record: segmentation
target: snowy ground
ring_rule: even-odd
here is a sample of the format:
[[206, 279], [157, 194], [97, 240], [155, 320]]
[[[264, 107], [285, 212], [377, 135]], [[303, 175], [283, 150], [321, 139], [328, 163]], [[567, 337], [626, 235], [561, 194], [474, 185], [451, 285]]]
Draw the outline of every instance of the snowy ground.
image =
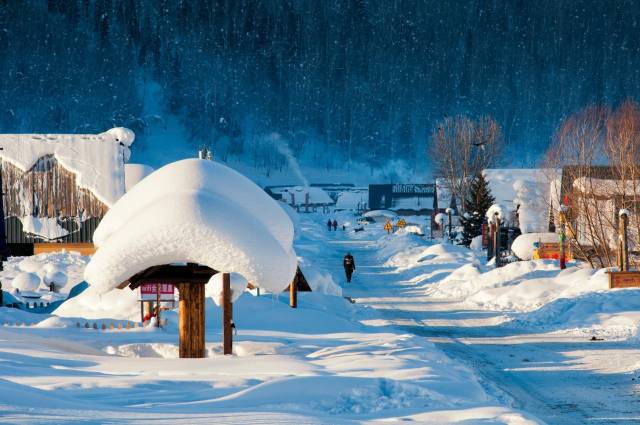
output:
[[[304, 271], [319, 290], [300, 294], [298, 311], [287, 307], [287, 297], [243, 295], [233, 308], [238, 329], [232, 357], [220, 355], [220, 310], [207, 300], [207, 359], [177, 359], [176, 312], [168, 312], [168, 329], [96, 330], [75, 327], [77, 322], [95, 322], [87, 318], [38, 315], [12, 309], [0, 309], [1, 334], [0, 423], [144, 423], [347, 423], [380, 422], [516, 424], [632, 423], [640, 420], [640, 407], [636, 401], [640, 359], [636, 333], [640, 303], [637, 290], [606, 290], [606, 275], [573, 265], [561, 273], [552, 261], [525, 261], [494, 270], [478, 253], [456, 246], [436, 244], [410, 233], [386, 236], [380, 224], [369, 224], [363, 232], [327, 232], [325, 215], [303, 214], [296, 220], [298, 236], [294, 243]], [[347, 251], [353, 252], [358, 267], [353, 284], [344, 284], [340, 260]], [[356, 220], [341, 212], [339, 223]], [[99, 325], [119, 321], [102, 316]], [[15, 327], [16, 322], [37, 324], [29, 327]]]
[[[86, 319], [39, 315], [0, 308], [0, 321], [13, 323], [0, 327], [2, 376], [0, 380], [0, 421], [14, 423], [106, 422], [203, 423], [354, 423], [401, 420], [425, 423], [537, 423], [532, 417], [506, 406], [471, 369], [446, 356], [431, 342], [413, 330], [380, 325], [387, 313], [339, 297], [313, 293], [301, 294], [298, 311], [288, 308], [285, 297], [243, 295], [233, 308], [239, 332], [235, 339], [234, 356], [225, 357], [220, 354], [220, 310], [207, 300], [207, 359], [177, 359], [176, 313], [168, 313], [169, 323], [167, 330], [144, 329], [103, 331], [75, 327]], [[344, 290], [363, 300], [370, 289], [367, 302], [374, 304], [379, 295], [392, 296], [401, 284], [391, 281], [388, 269], [378, 267], [377, 240], [384, 232], [373, 227], [363, 233], [326, 232], [324, 216], [306, 215], [300, 219], [296, 250], [308, 269], [330, 290], [335, 282], [342, 283], [340, 260], [345, 250], [353, 250], [360, 267], [354, 285]], [[16, 327], [15, 322], [38, 324], [27, 327]], [[104, 317], [99, 323], [109, 324], [118, 322]], [[383, 281], [389, 292], [381, 294]]]
[[515, 263], [497, 270], [487, 267], [481, 257], [465, 249], [447, 245], [430, 245], [407, 235], [393, 237], [369, 246], [363, 245], [355, 254], [357, 258], [378, 257], [387, 267], [367, 267], [359, 277], [368, 282], [366, 287], [357, 286], [344, 292], [361, 303], [375, 307], [385, 317], [367, 323], [375, 325], [393, 325], [409, 333], [425, 336], [448, 355], [473, 369], [487, 390], [507, 405], [530, 412], [550, 424], [621, 423], [640, 423], [640, 406], [637, 402], [640, 356], [637, 337], [640, 306], [640, 290], [608, 290], [606, 274], [572, 265], [562, 273], [552, 261], [535, 261]]

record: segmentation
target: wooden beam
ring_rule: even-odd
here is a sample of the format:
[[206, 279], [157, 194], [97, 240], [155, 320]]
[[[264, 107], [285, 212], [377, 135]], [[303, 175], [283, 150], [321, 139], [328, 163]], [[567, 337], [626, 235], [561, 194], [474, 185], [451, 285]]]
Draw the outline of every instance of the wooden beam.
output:
[[153, 266], [136, 274], [117, 286], [120, 290], [128, 287], [133, 290], [144, 284], [151, 283], [151, 284], [162, 283], [180, 284], [186, 282], [198, 284], [206, 284], [210, 278], [216, 271], [206, 266], [190, 264], [188, 265], [165, 265]]
[[232, 309], [231, 298], [230, 275], [229, 273], [223, 273], [222, 303], [223, 325], [223, 355], [232, 355]]
[[178, 285], [179, 295], [179, 354], [180, 358], [205, 358], [205, 290], [204, 285], [191, 283], [181, 283]]

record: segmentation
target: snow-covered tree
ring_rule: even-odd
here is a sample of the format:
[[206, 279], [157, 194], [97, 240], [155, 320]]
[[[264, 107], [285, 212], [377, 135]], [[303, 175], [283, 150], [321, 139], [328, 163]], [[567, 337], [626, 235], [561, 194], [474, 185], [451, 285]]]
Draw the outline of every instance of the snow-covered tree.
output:
[[464, 215], [460, 217], [460, 223], [462, 227], [462, 238], [460, 244], [468, 247], [474, 237], [481, 235], [482, 231], [482, 225], [485, 221], [485, 215], [487, 211], [495, 201], [494, 197], [491, 195], [488, 183], [483, 174], [479, 172], [473, 180], [470, 188], [469, 195], [464, 201], [465, 211]]

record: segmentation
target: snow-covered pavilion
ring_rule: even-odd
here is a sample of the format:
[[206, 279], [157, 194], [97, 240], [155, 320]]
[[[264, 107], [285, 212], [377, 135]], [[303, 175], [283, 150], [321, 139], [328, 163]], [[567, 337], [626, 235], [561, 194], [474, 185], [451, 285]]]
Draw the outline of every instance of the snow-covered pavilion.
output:
[[[217, 162], [199, 159], [187, 159], [167, 165], [147, 176], [116, 202], [103, 219], [94, 235], [94, 241], [98, 248], [85, 271], [85, 278], [94, 288], [105, 293], [117, 287], [127, 286], [127, 282], [142, 272], [161, 266], [192, 264], [208, 268], [214, 272], [236, 273], [242, 276], [254, 286], [273, 292], [280, 292], [292, 283], [296, 272], [297, 260], [293, 247], [293, 224], [282, 208], [259, 187], [239, 173]], [[204, 291], [198, 291], [195, 299], [186, 300], [187, 291], [180, 290], [181, 322], [197, 319], [184, 316], [183, 300], [203, 311]]]

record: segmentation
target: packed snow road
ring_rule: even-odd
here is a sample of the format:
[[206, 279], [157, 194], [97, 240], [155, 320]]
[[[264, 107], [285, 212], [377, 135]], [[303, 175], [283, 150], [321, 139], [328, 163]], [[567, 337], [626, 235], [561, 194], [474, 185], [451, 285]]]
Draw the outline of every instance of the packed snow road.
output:
[[370, 239], [334, 241], [335, 245], [342, 245], [353, 253], [358, 267], [353, 284], [345, 285], [344, 295], [378, 310], [383, 319], [372, 321], [368, 324], [383, 326], [391, 325], [412, 334], [426, 337], [451, 357], [474, 369], [481, 378], [486, 390], [507, 405], [533, 414], [550, 424], [572, 424], [595, 423], [611, 424], [640, 423], [640, 404], [638, 400], [638, 368], [640, 364], [640, 350], [626, 341], [605, 340], [591, 341], [588, 335], [577, 335], [569, 333], [538, 333], [510, 327], [505, 321], [505, 313], [473, 309], [461, 302], [435, 299], [429, 296], [406, 275], [393, 268], [381, 266], [377, 241]]

